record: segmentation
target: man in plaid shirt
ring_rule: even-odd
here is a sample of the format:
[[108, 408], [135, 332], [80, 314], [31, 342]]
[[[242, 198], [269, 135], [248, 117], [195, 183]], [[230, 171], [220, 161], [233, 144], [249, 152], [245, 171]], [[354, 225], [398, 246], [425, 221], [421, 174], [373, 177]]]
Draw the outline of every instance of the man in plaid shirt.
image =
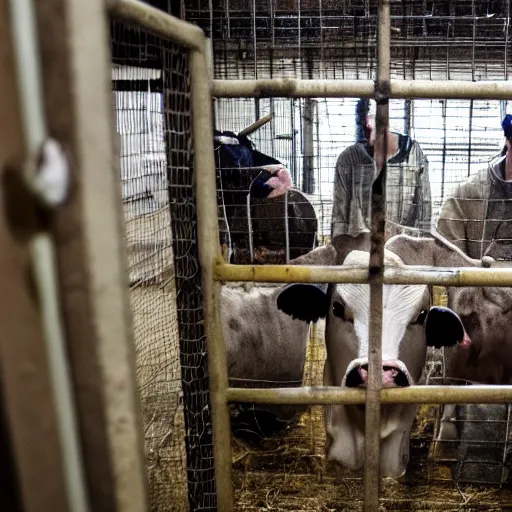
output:
[[[337, 160], [334, 187], [334, 200], [332, 216], [332, 238], [339, 235], [348, 234], [354, 237], [361, 233], [370, 231], [371, 207], [371, 187], [377, 171], [373, 155], [373, 149], [375, 140], [374, 117], [369, 115], [369, 100], [360, 100], [357, 105], [358, 129], [359, 141], [347, 148], [341, 153]], [[388, 132], [388, 155], [386, 201], [386, 219], [389, 223], [411, 228], [430, 230], [431, 218], [431, 199], [428, 169], [428, 161], [417, 142], [406, 135]]]

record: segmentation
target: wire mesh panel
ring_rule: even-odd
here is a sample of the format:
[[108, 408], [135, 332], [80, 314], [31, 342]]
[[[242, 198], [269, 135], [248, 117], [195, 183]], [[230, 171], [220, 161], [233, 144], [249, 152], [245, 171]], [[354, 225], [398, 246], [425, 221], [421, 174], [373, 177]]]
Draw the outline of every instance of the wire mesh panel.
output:
[[[188, 21], [196, 22], [212, 37], [214, 73], [216, 79], [263, 79], [268, 78], [375, 79], [377, 3], [365, 1], [332, 2], [328, 1], [230, 0], [215, 2], [181, 2]], [[506, 406], [478, 405], [460, 409], [454, 417], [460, 429], [456, 455], [449, 461], [441, 459], [433, 448], [440, 437], [441, 407], [424, 405], [418, 411], [410, 441], [411, 460], [404, 480], [383, 482], [381, 498], [382, 510], [506, 510], [511, 501], [510, 484], [504, 481], [507, 469], [508, 423]], [[342, 152], [357, 141], [356, 99], [315, 99], [264, 98], [256, 99], [217, 99], [215, 103], [216, 129], [237, 132], [268, 113], [273, 119], [250, 137], [259, 150], [283, 163], [291, 174], [294, 186], [313, 207], [318, 220], [317, 239], [321, 245], [330, 239], [337, 162]], [[472, 1], [434, 2], [410, 0], [391, 3], [392, 45], [392, 79], [498, 80], [510, 78], [510, 3], [505, 1], [479, 2]], [[264, 439], [257, 447], [235, 441], [235, 486], [238, 510], [360, 510], [363, 489], [358, 475], [325, 462], [325, 428], [322, 407], [311, 407], [289, 428], [275, 437]], [[509, 107], [506, 102], [489, 101], [390, 100], [390, 130], [408, 135], [417, 142], [428, 160], [430, 223], [436, 223], [447, 198], [470, 177], [487, 173], [488, 162], [502, 151], [503, 137], [500, 122]], [[325, 354], [322, 322], [310, 334], [304, 371], [304, 383], [321, 386]], [[410, 194], [413, 205], [417, 200], [399, 172], [388, 181], [388, 210], [399, 223], [407, 206], [404, 196]], [[430, 349], [422, 382], [436, 383], [445, 378], [443, 352]], [[482, 437], [489, 435], [494, 424], [490, 459], [475, 457], [475, 451], [482, 453]], [[354, 204], [365, 213], [364, 183], [357, 184]], [[433, 295], [434, 304], [447, 305], [446, 291], [435, 288]], [[247, 207], [240, 212], [240, 225], [247, 230]], [[496, 419], [479, 430], [483, 415]], [[391, 226], [397, 233], [402, 226]]]
[[143, 415], [151, 511], [216, 510], [216, 501], [206, 351], [203, 316], [200, 267], [198, 263], [188, 55], [186, 49], [118, 22], [112, 22], [113, 84], [121, 152], [121, 179], [128, 255], [131, 304], [135, 331], [137, 375]]

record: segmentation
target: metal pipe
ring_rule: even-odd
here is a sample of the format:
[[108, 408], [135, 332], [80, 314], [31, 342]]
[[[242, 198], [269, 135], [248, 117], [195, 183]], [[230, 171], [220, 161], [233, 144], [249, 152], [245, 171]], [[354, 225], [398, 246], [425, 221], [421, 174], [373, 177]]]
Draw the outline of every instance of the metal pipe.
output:
[[221, 254], [219, 239], [212, 121], [210, 103], [209, 85], [206, 79], [207, 67], [204, 44], [203, 51], [192, 51], [189, 58], [191, 94], [193, 138], [195, 142], [195, 175], [197, 191], [197, 229], [200, 261], [202, 274], [205, 328], [208, 342], [208, 364], [210, 384], [210, 398], [211, 402], [216, 486], [218, 510], [228, 512], [233, 511], [233, 494], [231, 468], [231, 435], [229, 411], [226, 398], [226, 391], [228, 387], [228, 377], [226, 351], [220, 321], [220, 284], [213, 280], [213, 263]]
[[[453, 386], [437, 385], [435, 386], [413, 386], [401, 388], [385, 388], [380, 391], [380, 404], [439, 404], [484, 403], [507, 403], [512, 401], [512, 385], [485, 385]], [[276, 388], [227, 388], [227, 398], [230, 403], [239, 402], [267, 404], [306, 405], [316, 405], [365, 404], [366, 394], [364, 390], [355, 388], [327, 387], [316, 387]]]
[[[240, 265], [224, 264], [222, 260], [218, 260], [215, 265], [213, 279], [220, 281], [232, 282], [237, 281], [246, 281], [284, 283], [348, 283], [369, 284], [369, 272], [367, 268], [360, 267], [336, 266], [278, 265]], [[382, 283], [388, 285], [395, 284], [410, 285], [431, 285], [461, 287], [470, 286], [477, 286], [508, 287], [512, 286], [512, 269], [506, 268], [479, 268], [475, 267], [459, 268], [431, 267], [405, 266], [403, 267], [389, 267], [384, 270]]]
[[271, 121], [273, 117], [273, 113], [269, 113], [250, 125], [243, 129], [237, 134], [240, 136], [248, 136], [259, 129], [266, 124]]
[[[69, 510], [73, 512], [87, 512], [89, 508], [89, 499], [86, 488], [85, 473], [78, 430], [78, 423], [75, 405], [73, 385], [68, 360], [64, 327], [62, 322], [58, 280], [57, 264], [53, 237], [49, 232], [43, 231], [32, 236], [29, 242], [29, 248], [33, 273], [41, 311], [41, 318], [54, 402], [64, 475], [64, 483]], [[32, 0], [11, 0], [9, 4], [10, 20], [12, 29], [13, 49], [19, 89], [20, 108], [25, 142], [26, 160], [22, 171], [27, 185], [36, 198], [48, 206], [52, 203], [47, 200], [52, 196], [52, 183], [46, 184], [38, 182], [38, 160], [44, 144], [48, 138], [48, 131], [44, 110], [42, 70], [39, 58], [36, 16]], [[61, 177], [67, 180], [67, 175]]]
[[[212, 85], [212, 95], [216, 97], [234, 98], [243, 97], [332, 97], [336, 98], [347, 97], [357, 98], [364, 97], [373, 97], [375, 86], [374, 82], [370, 80], [324, 80], [262, 79], [260, 80], [213, 80]], [[391, 79], [389, 97], [399, 99], [470, 99], [493, 100], [509, 100], [512, 96], [512, 81], [479, 81], [475, 82], [448, 80], [405, 80]]]
[[366, 395], [365, 424], [364, 498], [363, 505], [364, 512], [379, 512], [380, 470], [380, 430], [381, 414], [380, 391], [382, 387], [382, 336], [383, 290], [382, 278], [384, 273], [385, 222], [389, 119], [390, 42], [390, 15], [389, 0], [380, 0], [378, 13], [377, 46], [377, 74], [375, 99], [377, 104], [375, 125], [376, 129], [375, 150], [375, 158], [377, 174], [372, 186], [371, 207], [371, 240], [369, 270], [370, 298], [370, 313], [368, 331], [368, 382]]
[[205, 37], [203, 31], [196, 25], [181, 20], [159, 9], [153, 7], [139, 0], [108, 0], [107, 5], [111, 15], [137, 27], [141, 27], [154, 34], [165, 38], [182, 45], [189, 49], [203, 51]]
[[216, 97], [224, 97], [228, 98], [241, 97], [345, 97], [371, 97], [374, 93], [374, 82], [370, 80], [312, 80], [290, 79], [263, 79], [259, 80], [212, 80], [212, 95]]

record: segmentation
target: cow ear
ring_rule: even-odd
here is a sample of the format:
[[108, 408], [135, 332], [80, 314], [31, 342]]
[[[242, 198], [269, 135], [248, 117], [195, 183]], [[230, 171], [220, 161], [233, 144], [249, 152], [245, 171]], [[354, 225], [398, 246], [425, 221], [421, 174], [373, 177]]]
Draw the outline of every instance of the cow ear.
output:
[[464, 327], [460, 318], [455, 312], [448, 308], [435, 306], [430, 309], [425, 322], [425, 328], [427, 345], [438, 348], [455, 346], [457, 343], [465, 345], [469, 343], [469, 339], [465, 331]]
[[321, 318], [325, 318], [329, 309], [329, 302], [327, 294], [323, 286], [311, 284], [298, 284], [290, 284], [280, 291], [277, 297], [277, 306], [279, 310], [295, 319], [298, 319], [308, 323], [317, 321]]

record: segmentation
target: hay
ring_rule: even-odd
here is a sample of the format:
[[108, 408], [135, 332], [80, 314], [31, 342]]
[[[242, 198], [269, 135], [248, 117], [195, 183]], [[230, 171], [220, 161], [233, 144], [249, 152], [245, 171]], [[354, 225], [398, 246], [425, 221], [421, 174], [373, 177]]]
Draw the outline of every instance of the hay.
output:
[[181, 512], [188, 509], [184, 419], [181, 392], [181, 377], [172, 247], [172, 240], [168, 207], [150, 214], [140, 215], [135, 205], [125, 204], [124, 208], [129, 277], [131, 287], [129, 292], [133, 322], [136, 359], [136, 373], [142, 411], [150, 508], [151, 512]]
[[[233, 470], [236, 506], [234, 510], [247, 512], [272, 510], [277, 511], [297, 511], [302, 510], [324, 512], [328, 511], [345, 512], [362, 511], [363, 487], [360, 472], [351, 472], [325, 460], [325, 433], [323, 407], [313, 405], [301, 418], [298, 424], [281, 436], [267, 440], [258, 447], [245, 445], [237, 440], [233, 440]], [[400, 481], [383, 479], [381, 491], [381, 511], [495, 511], [512, 510], [512, 490], [508, 488], [489, 488], [469, 486], [456, 487], [452, 482], [450, 468], [435, 463], [428, 458], [434, 432], [434, 422], [437, 411], [437, 406], [420, 406], [411, 437], [411, 458], [406, 476]], [[321, 385], [325, 351], [323, 337], [323, 321], [311, 332], [305, 378], [305, 385]]]
[[144, 428], [147, 470], [150, 498], [150, 511], [161, 512], [180, 512], [188, 509], [184, 419], [181, 395], [181, 378], [176, 315], [175, 294], [155, 285], [132, 289], [130, 294], [134, 325], [134, 336], [136, 344], [136, 358], [137, 380], [141, 403]]

